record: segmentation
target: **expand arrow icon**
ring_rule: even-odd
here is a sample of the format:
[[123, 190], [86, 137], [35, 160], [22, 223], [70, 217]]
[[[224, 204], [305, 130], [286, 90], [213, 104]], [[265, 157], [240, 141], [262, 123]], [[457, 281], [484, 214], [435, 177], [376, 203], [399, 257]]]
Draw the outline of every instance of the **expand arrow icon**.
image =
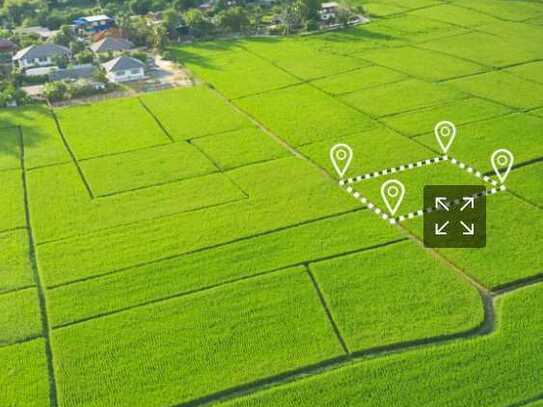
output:
[[435, 200], [435, 205], [436, 209], [439, 209], [440, 207], [446, 210], [447, 211], [449, 211], [449, 207], [447, 205], [447, 201], [446, 197], [436, 197]]
[[465, 202], [461, 208], [460, 211], [462, 211], [467, 207], [469, 206], [470, 207], [473, 209], [475, 205], [475, 198], [473, 197], [463, 197], [464, 202]]
[[446, 221], [443, 225], [439, 226], [436, 222], [435, 227], [435, 235], [447, 235], [447, 233], [448, 232], [444, 231], [447, 226], [450, 222], [451, 221]]
[[473, 223], [469, 224], [471, 225], [469, 226], [465, 223], [462, 221], [460, 221], [465, 230], [462, 234], [471, 236], [475, 234], [475, 227]]

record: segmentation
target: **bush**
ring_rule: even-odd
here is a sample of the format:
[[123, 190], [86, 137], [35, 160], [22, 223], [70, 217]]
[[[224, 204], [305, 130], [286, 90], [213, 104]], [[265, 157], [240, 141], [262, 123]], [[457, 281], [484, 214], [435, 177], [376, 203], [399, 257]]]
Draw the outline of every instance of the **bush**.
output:
[[53, 82], [47, 83], [44, 87], [44, 94], [51, 102], [55, 102], [64, 100], [69, 99], [69, 88], [67, 84], [63, 82], [59, 81], [57, 82]]
[[31, 99], [22, 89], [18, 89], [14, 84], [8, 81], [4, 81], [0, 83], [0, 107], [4, 107], [14, 104], [18, 106], [30, 103]]
[[319, 24], [317, 20], [311, 19], [307, 21], [306, 20], [305, 29], [307, 31], [316, 31], [320, 29]]

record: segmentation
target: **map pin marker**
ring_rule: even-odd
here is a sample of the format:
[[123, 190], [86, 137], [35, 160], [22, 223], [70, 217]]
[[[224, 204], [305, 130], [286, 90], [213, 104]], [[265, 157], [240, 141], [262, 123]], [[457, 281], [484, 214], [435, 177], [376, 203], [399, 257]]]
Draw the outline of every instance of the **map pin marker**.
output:
[[400, 181], [392, 179], [394, 180], [389, 180], [383, 183], [381, 187], [381, 195], [386, 205], [392, 216], [396, 213], [404, 197], [405, 193], [405, 187]]
[[345, 175], [352, 160], [353, 156], [353, 152], [350, 146], [343, 144], [336, 144], [330, 151], [330, 158], [334, 167], [334, 168], [341, 178]]
[[491, 163], [494, 170], [503, 185], [512, 168], [514, 161], [513, 154], [509, 150], [505, 149], [498, 149], [492, 154], [491, 159]]
[[455, 138], [456, 134], [456, 127], [452, 122], [448, 121], [442, 121], [437, 123], [434, 129], [435, 136], [442, 150], [446, 154], [451, 146]]

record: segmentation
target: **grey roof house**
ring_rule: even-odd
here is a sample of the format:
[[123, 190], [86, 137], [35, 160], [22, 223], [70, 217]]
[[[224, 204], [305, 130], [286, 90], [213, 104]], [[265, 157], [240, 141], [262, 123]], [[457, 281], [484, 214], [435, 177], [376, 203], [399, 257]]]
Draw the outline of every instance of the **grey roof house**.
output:
[[113, 82], [122, 82], [145, 79], [145, 64], [136, 58], [125, 56], [121, 56], [102, 64], [102, 66], [106, 72], [106, 75], [109, 80]]
[[51, 66], [55, 64], [55, 58], [62, 57], [71, 58], [71, 52], [68, 48], [54, 44], [40, 44], [38, 45], [33, 45], [23, 49], [18, 52], [13, 56], [12, 61], [21, 69], [25, 69], [37, 67]]
[[83, 64], [70, 67], [64, 69], [60, 69], [52, 71], [49, 75], [49, 79], [52, 81], [70, 80], [89, 79], [93, 77], [97, 69], [94, 65], [90, 64]]
[[106, 38], [94, 43], [89, 48], [95, 53], [117, 52], [124, 51], [132, 49], [135, 46], [132, 42], [125, 39], [122, 39], [110, 37], [106, 37]]

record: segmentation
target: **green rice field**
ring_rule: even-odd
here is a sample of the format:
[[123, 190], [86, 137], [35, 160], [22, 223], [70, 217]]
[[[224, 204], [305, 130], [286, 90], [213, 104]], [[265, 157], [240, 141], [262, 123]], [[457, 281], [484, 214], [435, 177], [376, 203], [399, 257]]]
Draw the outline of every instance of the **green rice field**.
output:
[[[197, 85], [66, 107], [34, 106], [0, 111], [0, 407], [166, 407], [225, 406], [534, 407], [543, 406], [543, 6], [541, 0], [367, 0], [369, 23], [313, 35], [231, 39], [171, 46], [172, 55], [197, 79]], [[425, 185], [484, 185], [486, 196], [486, 246], [478, 249], [424, 247], [422, 216], [408, 216], [422, 210]], [[407, 189], [394, 224], [383, 218], [382, 183], [396, 178]], [[355, 155], [341, 185], [329, 157], [330, 148], [340, 142], [351, 146]], [[501, 147], [513, 151], [515, 161], [501, 191], [489, 157]], [[434, 136], [434, 126], [443, 119], [455, 122], [458, 132], [446, 158]]]

